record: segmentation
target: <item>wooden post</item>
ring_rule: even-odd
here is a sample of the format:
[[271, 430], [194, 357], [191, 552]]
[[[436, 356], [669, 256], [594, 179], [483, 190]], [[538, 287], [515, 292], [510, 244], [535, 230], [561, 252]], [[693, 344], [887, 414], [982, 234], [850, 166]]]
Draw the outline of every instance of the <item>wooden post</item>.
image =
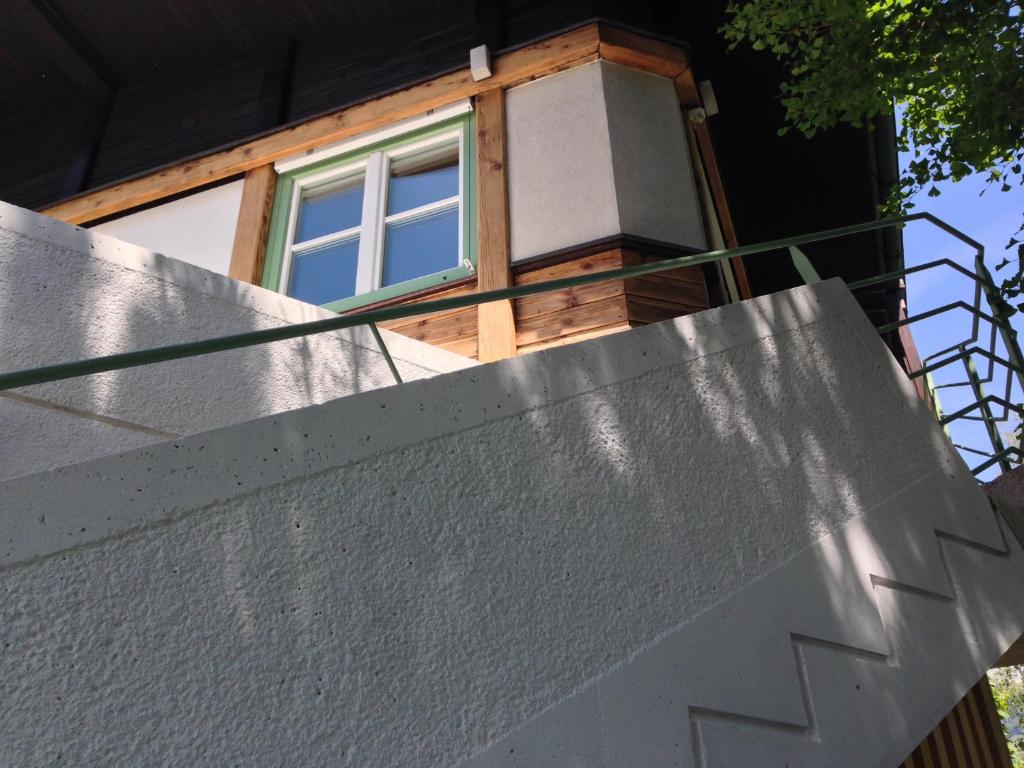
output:
[[246, 171], [228, 276], [232, 278], [258, 285], [261, 281], [276, 180], [276, 173], [272, 163]]
[[[739, 246], [734, 225], [725, 195], [724, 187], [716, 160], [709, 130], [705, 122], [691, 123], [698, 145], [700, 157], [694, 161], [702, 162], [708, 181], [726, 245], [729, 249]], [[742, 299], [752, 298], [752, 294], [744, 264], [741, 257], [733, 257], [730, 261]]]
[[[478, 95], [476, 102], [477, 128], [477, 196], [478, 202], [477, 249], [478, 292], [511, 287], [506, 150], [505, 109], [504, 90], [498, 87]], [[478, 357], [481, 362], [490, 362], [517, 355], [516, 334], [512, 304], [510, 299], [478, 305]]]

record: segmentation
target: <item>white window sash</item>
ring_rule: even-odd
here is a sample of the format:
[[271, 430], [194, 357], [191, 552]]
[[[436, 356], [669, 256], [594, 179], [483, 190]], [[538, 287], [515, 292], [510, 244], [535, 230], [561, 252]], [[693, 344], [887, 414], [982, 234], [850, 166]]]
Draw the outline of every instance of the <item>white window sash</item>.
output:
[[320, 161], [345, 155], [358, 149], [392, 138], [398, 138], [405, 134], [472, 112], [473, 107], [469, 98], [456, 103], [438, 108], [427, 113], [398, 122], [375, 131], [352, 138], [330, 144], [320, 148], [280, 160], [275, 163], [275, 169], [279, 174], [293, 171]]
[[380, 281], [379, 275], [383, 234], [379, 213], [386, 193], [386, 178], [388, 162], [383, 152], [378, 151], [371, 154], [367, 161], [367, 167], [362, 216], [362, 226], [355, 291], [357, 296], [378, 289]]
[[[422, 217], [445, 209], [456, 208], [458, 212], [458, 260], [454, 268], [464, 263], [464, 225], [463, 220], [465, 161], [465, 131], [462, 126], [393, 149], [376, 151], [356, 163], [325, 170], [302, 179], [293, 187], [281, 274], [278, 290], [287, 295], [295, 257], [319, 247], [359, 237], [355, 291], [356, 297], [382, 288], [384, 260], [385, 232], [387, 225]], [[391, 161], [437, 146], [449, 144], [454, 140], [458, 147], [458, 191], [457, 195], [394, 214], [386, 215]], [[364, 193], [360, 225], [297, 244], [293, 243], [303, 193], [313, 187], [362, 172], [364, 180]], [[316, 162], [311, 156], [304, 156], [303, 164]], [[439, 119], [448, 119], [452, 115], [446, 114]]]

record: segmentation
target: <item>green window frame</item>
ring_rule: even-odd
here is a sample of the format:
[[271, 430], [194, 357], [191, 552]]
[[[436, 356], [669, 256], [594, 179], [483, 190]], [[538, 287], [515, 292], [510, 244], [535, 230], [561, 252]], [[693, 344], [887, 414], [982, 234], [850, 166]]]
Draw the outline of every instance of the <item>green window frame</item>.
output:
[[[345, 178], [346, 174], [365, 173], [364, 194], [374, 199], [372, 203], [364, 204], [359, 226], [349, 231], [360, 238], [373, 237], [370, 250], [360, 248], [356, 295], [320, 304], [325, 309], [340, 312], [469, 277], [476, 272], [476, 159], [475, 114], [470, 112], [335, 156], [282, 172], [278, 176], [268, 235], [267, 250], [261, 281], [262, 287], [289, 295], [288, 279], [293, 247], [306, 247], [292, 242], [303, 192]], [[459, 180], [458, 213], [459, 264], [447, 269], [382, 287], [383, 253], [386, 237], [388, 168], [391, 161], [434, 144], [440, 145], [455, 138], [458, 142], [459, 154], [458, 174]]]

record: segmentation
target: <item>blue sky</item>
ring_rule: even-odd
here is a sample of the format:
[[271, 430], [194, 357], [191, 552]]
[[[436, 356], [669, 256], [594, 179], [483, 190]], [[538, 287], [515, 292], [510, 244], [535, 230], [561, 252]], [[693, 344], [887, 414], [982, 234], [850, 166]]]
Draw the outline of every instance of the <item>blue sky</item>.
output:
[[[937, 197], [919, 196], [916, 211], [927, 211], [946, 221], [983, 244], [986, 250], [986, 262], [999, 283], [1004, 273], [995, 271], [995, 266], [1006, 255], [1012, 255], [1003, 248], [1024, 217], [1024, 192], [1020, 186], [1009, 192], [1001, 192], [998, 186], [988, 187], [983, 176], [978, 175], [957, 183], [947, 182], [939, 185], [942, 194]], [[934, 269], [910, 276], [907, 288], [910, 316], [958, 299], [970, 302], [973, 294], [970, 282], [948, 269]], [[973, 260], [973, 253], [963, 245], [927, 223], [917, 222], [904, 229], [905, 257], [908, 266], [946, 257], [969, 268]], [[957, 311], [911, 326], [922, 357], [942, 349], [969, 335], [971, 321], [966, 313]], [[988, 446], [985, 434], [976, 422], [965, 422], [952, 428], [955, 441], [982, 448]], [[940, 389], [941, 404], [948, 413], [965, 404], [966, 389]], [[963, 368], [957, 365], [954, 371], [936, 376], [936, 383], [952, 381], [954, 376], [962, 378]], [[1024, 332], [1024, 319], [1019, 315], [1014, 318], [1015, 329]], [[981, 457], [965, 455], [968, 464], [974, 466], [982, 461]], [[994, 393], [1002, 387], [994, 384], [986, 387], [986, 391]], [[1016, 387], [1014, 393], [1017, 402], [1021, 402], [1022, 394]], [[975, 362], [979, 367], [984, 363], [980, 359]], [[901, 165], [908, 159], [901, 156]]]

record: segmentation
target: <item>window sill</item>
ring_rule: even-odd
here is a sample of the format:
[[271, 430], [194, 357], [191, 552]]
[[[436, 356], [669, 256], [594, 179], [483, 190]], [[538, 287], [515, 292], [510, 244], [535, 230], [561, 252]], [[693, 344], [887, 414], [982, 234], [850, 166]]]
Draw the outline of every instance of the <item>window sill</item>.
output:
[[470, 278], [475, 279], [475, 275], [464, 266], [460, 266], [448, 270], [401, 283], [364, 294], [321, 305], [321, 308], [331, 311], [341, 313], [365, 309], [371, 306], [377, 308], [383, 305], [399, 304], [412, 297], [468, 282]]

